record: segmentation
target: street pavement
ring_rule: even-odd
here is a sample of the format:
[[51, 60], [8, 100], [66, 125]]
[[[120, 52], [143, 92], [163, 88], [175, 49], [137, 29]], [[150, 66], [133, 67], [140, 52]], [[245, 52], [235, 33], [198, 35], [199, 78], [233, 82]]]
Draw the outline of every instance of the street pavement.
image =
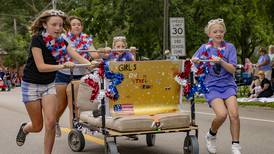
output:
[[[31, 134], [28, 135], [25, 143], [22, 147], [18, 147], [15, 142], [15, 138], [21, 123], [30, 120], [25, 109], [24, 105], [21, 100], [21, 93], [20, 88], [16, 88], [9, 92], [0, 92], [0, 119], [1, 123], [0, 127], [1, 129], [0, 133], [1, 137], [0, 144], [0, 154], [41, 154], [43, 147], [43, 130], [41, 133]], [[274, 109], [255, 107], [240, 107], [241, 129], [241, 138], [240, 140], [243, 154], [274, 154]], [[129, 141], [124, 137], [118, 138], [118, 149], [121, 154], [178, 154], [183, 153], [183, 144], [186, 133], [170, 133], [157, 135], [155, 147], [146, 147], [145, 136], [140, 136], [138, 141]], [[196, 122], [199, 126], [199, 136], [200, 154], [207, 154], [205, 146], [204, 136], [210, 127], [211, 121], [214, 115], [206, 104], [196, 104]], [[228, 118], [219, 131], [217, 138], [217, 152], [220, 154], [231, 154], [231, 140], [229, 128], [229, 120]], [[77, 153], [71, 151], [67, 142], [67, 132], [65, 131], [68, 126], [68, 111], [66, 111], [63, 116], [60, 123], [63, 131], [62, 137], [56, 139], [53, 154], [70, 154]], [[93, 138], [86, 138], [86, 145], [83, 151], [78, 153], [103, 154], [104, 152], [104, 146], [101, 144], [95, 144]], [[185, 104], [185, 110], [189, 110], [189, 104]]]

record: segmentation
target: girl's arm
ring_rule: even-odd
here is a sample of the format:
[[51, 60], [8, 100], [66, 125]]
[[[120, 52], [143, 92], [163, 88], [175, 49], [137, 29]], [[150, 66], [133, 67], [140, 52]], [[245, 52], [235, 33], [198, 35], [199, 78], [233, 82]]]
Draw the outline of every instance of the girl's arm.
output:
[[63, 65], [53, 65], [44, 63], [44, 60], [42, 55], [42, 51], [41, 49], [36, 47], [32, 47], [32, 54], [36, 65], [39, 72], [52, 72], [65, 68], [65, 66]]
[[[90, 52], [90, 56], [95, 59], [99, 59], [100, 58], [99, 53], [95, 52]], [[88, 49], [89, 50], [91, 50], [96, 51], [96, 50], [93, 44], [91, 44]]]
[[79, 63], [84, 64], [91, 64], [89, 61], [76, 52], [76, 49], [72, 48], [69, 44], [67, 47], [67, 49], [68, 53], [71, 57], [79, 62]]
[[254, 79], [249, 87], [250, 92], [252, 93], [254, 85], [255, 85], [255, 81]]
[[270, 61], [269, 59], [265, 59], [262, 63], [258, 64], [257, 63], [257, 67], [261, 67], [262, 66], [267, 65], [271, 62]]
[[229, 73], [234, 74], [236, 70], [236, 67], [234, 65], [227, 62], [223, 60], [220, 60], [219, 62], [224, 69], [229, 72]]
[[218, 63], [227, 71], [232, 74], [234, 74], [236, 72], [237, 58], [237, 54], [236, 54], [237, 52], [235, 47], [233, 46], [235, 45], [231, 45], [231, 47], [227, 49], [229, 50], [228, 62], [227, 62], [222, 59], [218, 57], [216, 59], [214, 58], [216, 61]]

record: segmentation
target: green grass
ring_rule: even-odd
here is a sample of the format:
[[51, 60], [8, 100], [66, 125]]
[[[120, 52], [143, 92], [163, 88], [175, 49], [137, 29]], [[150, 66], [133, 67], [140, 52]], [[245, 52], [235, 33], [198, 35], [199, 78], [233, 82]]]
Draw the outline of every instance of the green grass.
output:
[[[274, 108], [274, 102], [267, 102], [269, 103], [263, 102], [239, 102], [237, 103], [241, 106], [254, 106], [263, 107], [267, 107]], [[206, 103], [206, 102], [205, 98], [201, 97], [195, 97], [195, 103]], [[183, 98], [183, 102], [184, 101], [187, 99]]]

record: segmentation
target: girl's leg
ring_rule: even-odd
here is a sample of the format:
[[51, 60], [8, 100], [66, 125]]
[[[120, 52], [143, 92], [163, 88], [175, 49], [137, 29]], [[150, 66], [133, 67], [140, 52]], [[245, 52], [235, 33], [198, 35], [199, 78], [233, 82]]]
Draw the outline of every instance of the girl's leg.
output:
[[212, 122], [211, 127], [209, 131], [206, 135], [205, 138], [207, 150], [210, 152], [208, 153], [216, 153], [216, 134], [219, 128], [224, 122], [226, 120], [227, 114], [227, 110], [223, 100], [218, 98], [216, 99], [214, 99], [211, 103], [211, 105], [214, 111], [216, 116]]
[[57, 120], [58, 122], [60, 117], [61, 117], [67, 106], [67, 100], [66, 91], [67, 85], [55, 85], [57, 94]]
[[229, 98], [225, 100], [225, 103], [227, 107], [230, 120], [230, 129], [233, 142], [234, 141], [239, 141], [240, 131], [240, 124], [238, 108], [237, 100], [235, 96], [233, 96], [229, 97]]
[[215, 113], [216, 116], [212, 122], [211, 129], [212, 132], [217, 133], [218, 130], [221, 125], [223, 124], [227, 117], [227, 109], [225, 105], [223, 100], [218, 98], [216, 99], [214, 99], [211, 103], [212, 108]]
[[56, 113], [56, 106], [57, 100], [56, 95], [51, 94], [49, 95], [43, 96], [42, 101], [42, 106], [44, 114], [45, 125], [45, 129], [44, 146], [44, 154], [51, 154], [53, 148], [55, 137], [55, 132], [56, 118], [56, 114], [52, 114], [55, 113]]
[[59, 120], [64, 112], [67, 106], [67, 104], [66, 89], [67, 85], [63, 84], [57, 84], [56, 86], [55, 84], [57, 95], [57, 108], [56, 115], [57, 113], [56, 117], [57, 115], [56, 119], [57, 117], [56, 121], [57, 119], [56, 126], [56, 137], [60, 137], [61, 135], [61, 131], [59, 123]]
[[[67, 98], [69, 110], [70, 110], [69, 115], [69, 123], [71, 129], [72, 127], [73, 114], [72, 109], [72, 96], [71, 85], [73, 83], [70, 83], [69, 85], [68, 83], [67, 90]], [[75, 114], [76, 118], [79, 118], [79, 114], [77, 104], [77, 99], [79, 86], [79, 82], [73, 82], [74, 90], [74, 95], [75, 101], [74, 99], [75, 107]]]
[[32, 122], [24, 123], [20, 126], [19, 132], [17, 134], [16, 138], [16, 142], [18, 146], [22, 146], [24, 144], [26, 137], [29, 132], [39, 132], [42, 130], [43, 126], [43, 120], [42, 113], [41, 104], [40, 100], [36, 100], [38, 101], [33, 101], [27, 102], [27, 104], [25, 106], [26, 108], [31, 121]]
[[241, 154], [240, 149], [241, 151], [241, 147], [239, 143], [240, 129], [240, 122], [239, 117], [238, 106], [237, 101], [235, 96], [232, 96], [225, 100], [225, 102], [227, 107], [230, 120], [230, 128], [232, 139], [232, 147], [231, 145], [232, 153], [235, 154]]
[[32, 122], [28, 122], [24, 127], [23, 130], [25, 133], [34, 132], [40, 132], [42, 130], [43, 126], [43, 121], [42, 110], [41, 101], [39, 100], [35, 100], [37, 101], [33, 101], [29, 102], [25, 105], [29, 116], [31, 121]]

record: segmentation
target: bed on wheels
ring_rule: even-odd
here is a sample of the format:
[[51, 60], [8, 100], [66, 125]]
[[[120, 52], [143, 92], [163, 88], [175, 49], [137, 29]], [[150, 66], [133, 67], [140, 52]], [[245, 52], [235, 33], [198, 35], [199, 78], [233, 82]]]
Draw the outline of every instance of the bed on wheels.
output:
[[[182, 149], [182, 153], [189, 154], [199, 154], [198, 133], [198, 125], [195, 124], [195, 107], [193, 99], [191, 102], [191, 112], [183, 112], [183, 104], [182, 100], [183, 92], [182, 87], [173, 78], [182, 71], [184, 60], [171, 61], [167, 60], [161, 60], [159, 61], [142, 61], [120, 62], [109, 62], [108, 67], [111, 72], [122, 74], [123, 78], [121, 83], [116, 86], [119, 97], [115, 99], [111, 99], [105, 95], [98, 96], [96, 100], [91, 100], [91, 94], [94, 89], [89, 86], [86, 82], [80, 81], [72, 81], [72, 86], [70, 87], [72, 91], [73, 107], [73, 127], [68, 136], [68, 140], [69, 146], [72, 150], [77, 152], [82, 151], [85, 145], [85, 141], [82, 130], [86, 128], [92, 131], [96, 131], [102, 134], [104, 138], [105, 148], [105, 153], [112, 154], [118, 154], [117, 142], [117, 138], [122, 136], [141, 135], [146, 135], [146, 146], [154, 146], [157, 134], [164, 133], [186, 132], [186, 136], [182, 147], [177, 147]], [[114, 81], [113, 82], [105, 78], [100, 80], [100, 87], [101, 91], [108, 91]], [[77, 94], [74, 90], [75, 86], [79, 86]]]

